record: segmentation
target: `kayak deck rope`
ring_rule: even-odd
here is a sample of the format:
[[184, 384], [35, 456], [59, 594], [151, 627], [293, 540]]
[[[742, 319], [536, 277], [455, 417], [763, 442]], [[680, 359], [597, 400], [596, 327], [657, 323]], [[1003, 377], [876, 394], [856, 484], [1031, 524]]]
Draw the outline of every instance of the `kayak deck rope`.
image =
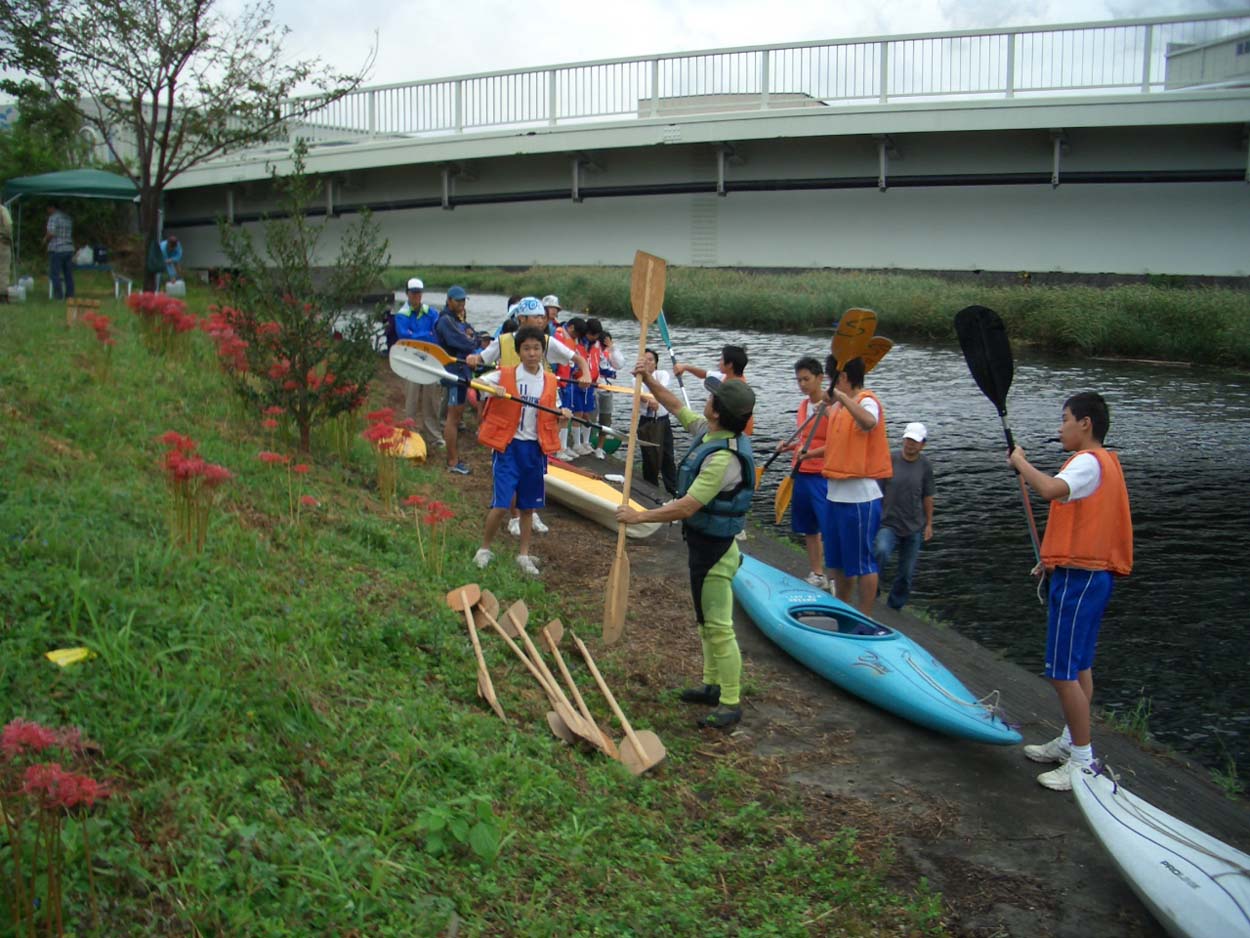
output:
[[1006, 723], [1005, 714], [1000, 705], [1000, 691], [996, 689], [974, 701], [964, 699], [953, 694], [946, 688], [934, 679], [926, 670], [919, 665], [909, 653], [904, 653], [904, 659], [920, 677], [941, 695], [950, 701], [965, 707], [982, 709], [991, 717], [997, 716]]
[[1229, 865], [1232, 869], [1219, 873], [1211, 873], [1204, 871], [1212, 880], [1227, 876], [1250, 876], [1250, 869], [1236, 864], [1226, 856], [1213, 851], [1155, 817], [1147, 813], [1126, 797], [1122, 797], [1119, 782], [1120, 776], [1104, 763], [1099, 762], [1094, 765], [1095, 775], [1103, 775], [1111, 780], [1113, 786], [1111, 795], [1125, 812], [1133, 817], [1143, 825], [1172, 840], [1222, 863]]

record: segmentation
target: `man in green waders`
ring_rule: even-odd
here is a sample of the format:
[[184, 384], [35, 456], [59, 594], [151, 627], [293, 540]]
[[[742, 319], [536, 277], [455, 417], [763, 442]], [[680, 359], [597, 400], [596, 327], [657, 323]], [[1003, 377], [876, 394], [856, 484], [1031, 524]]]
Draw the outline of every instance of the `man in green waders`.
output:
[[698, 725], [726, 731], [740, 721], [741, 656], [734, 631], [732, 582], [742, 558], [734, 536], [743, 530], [755, 484], [755, 472], [749, 437], [743, 433], [752, 415], [756, 396], [745, 382], [707, 378], [704, 383], [709, 395], [701, 417], [650, 375], [644, 358], [633, 369], [660, 404], [675, 415], [694, 442], [679, 466], [676, 499], [656, 509], [638, 510], [623, 506], [616, 511], [618, 520], [626, 523], [682, 521], [688, 549], [692, 596], [703, 649], [703, 684], [681, 692], [682, 701], [715, 707]]

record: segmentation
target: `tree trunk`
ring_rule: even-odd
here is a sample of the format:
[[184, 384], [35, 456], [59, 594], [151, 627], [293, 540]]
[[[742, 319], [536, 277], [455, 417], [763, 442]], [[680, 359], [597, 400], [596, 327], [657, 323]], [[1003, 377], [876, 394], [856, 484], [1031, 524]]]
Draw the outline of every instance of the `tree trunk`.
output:
[[147, 262], [154, 243], [159, 242], [159, 215], [160, 193], [148, 191], [141, 194], [139, 210], [140, 228], [143, 239], [143, 253], [141, 257], [143, 290], [151, 292], [156, 290], [156, 272], [151, 271]]

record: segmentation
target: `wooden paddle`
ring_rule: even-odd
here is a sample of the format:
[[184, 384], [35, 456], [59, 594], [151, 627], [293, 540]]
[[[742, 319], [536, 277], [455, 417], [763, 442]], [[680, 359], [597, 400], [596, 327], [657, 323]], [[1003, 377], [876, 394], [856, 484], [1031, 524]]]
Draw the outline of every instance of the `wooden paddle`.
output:
[[[555, 735], [568, 743], [580, 738], [593, 746], [598, 746], [598, 736], [597, 727], [584, 725], [581, 716], [574, 710], [524, 629], [528, 619], [528, 609], [524, 601], [517, 601], [507, 610], [502, 623], [498, 620], [491, 619], [504, 639], [527, 666], [547, 695], [554, 711], [547, 714], [547, 720]], [[527, 648], [524, 653], [512, 639], [518, 634]]]
[[[631, 307], [640, 324], [638, 360], [645, 354], [648, 326], [660, 314], [666, 282], [666, 262], [660, 257], [637, 251], [631, 277]], [[619, 640], [624, 629], [630, 581], [630, 569], [625, 547], [627, 535], [627, 524], [619, 523], [615, 558], [608, 577], [605, 593], [602, 637], [607, 644]], [[637, 431], [643, 383], [640, 375], [635, 375], [632, 407], [621, 506], [628, 506], [638, 437]]]
[[825, 412], [825, 404], [823, 400], [816, 408], [814, 415], [816, 419], [805, 421], [805, 425], [810, 422], [811, 428], [801, 450], [798, 454], [791, 471], [779, 486], [774, 500], [775, 518], [775, 523], [780, 524], [792, 499], [793, 487], [806, 453], [809, 449], [820, 426], [820, 418]]
[[846, 311], [839, 321], [831, 343], [831, 351], [839, 370], [845, 366], [846, 362], [861, 356], [875, 332], [878, 317], [872, 310], [853, 308]]
[[866, 374], [872, 371], [881, 361], [893, 346], [893, 341], [882, 336], [874, 335], [869, 341], [859, 357], [863, 360]]
[[588, 727], [594, 727], [598, 732], [599, 748], [613, 759], [620, 761], [620, 754], [618, 748], [607, 733], [596, 722], [569, 671], [558, 646], [564, 634], [564, 629], [560, 619], [554, 619], [542, 631], [542, 635], [556, 662], [563, 678], [576, 703], [578, 710], [584, 719]]
[[491, 708], [503, 721], [507, 719], [497, 699], [485, 661], [477, 631], [475, 627], [473, 607], [480, 601], [482, 595], [479, 585], [470, 583], [450, 591], [446, 596], [446, 601], [449, 607], [464, 614], [478, 666], [478, 693], [484, 697]]
[[635, 732], [612, 694], [584, 643], [574, 634], [573, 639], [593, 676], [600, 691], [621, 724], [626, 736], [619, 745], [621, 760], [633, 774], [639, 775], [662, 762], [666, 755], [666, 750], [659, 738], [653, 732], [647, 731]]
[[[1014, 361], [1009, 340], [999, 314], [986, 307], [974, 305], [958, 311], [954, 322], [959, 342], [972, 377], [985, 396], [993, 403], [999, 415], [1009, 453], [1015, 445], [1012, 432], [1007, 422], [1006, 398], [1014, 376]], [[1035, 558], [1040, 565], [1040, 551], [1038, 535], [1026, 484], [1017, 473], [1024, 509], [1028, 524]]]

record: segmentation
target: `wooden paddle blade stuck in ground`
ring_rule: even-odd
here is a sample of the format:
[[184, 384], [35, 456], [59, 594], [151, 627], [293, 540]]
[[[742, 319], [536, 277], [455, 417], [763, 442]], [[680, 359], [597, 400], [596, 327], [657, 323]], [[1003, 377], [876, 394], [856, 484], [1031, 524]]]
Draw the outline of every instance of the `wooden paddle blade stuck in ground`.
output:
[[[640, 327], [638, 360], [645, 354], [648, 325], [658, 317], [662, 307], [666, 283], [666, 260], [638, 250], [631, 274], [631, 307]], [[609, 643], [619, 640], [625, 626], [630, 578], [629, 561], [625, 550], [627, 526], [622, 522], [618, 527], [618, 538], [615, 556], [608, 578], [605, 592], [602, 640]], [[635, 375], [624, 484], [622, 488], [622, 507], [629, 504], [637, 441], [637, 428], [641, 402], [642, 378]]]

